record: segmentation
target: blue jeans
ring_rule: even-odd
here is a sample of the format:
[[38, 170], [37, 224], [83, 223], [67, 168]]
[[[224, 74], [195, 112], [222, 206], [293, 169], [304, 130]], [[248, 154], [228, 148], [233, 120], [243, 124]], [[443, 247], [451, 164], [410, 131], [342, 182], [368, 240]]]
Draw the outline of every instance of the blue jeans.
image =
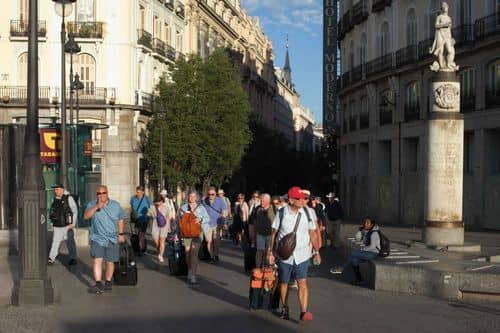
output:
[[367, 251], [357, 250], [353, 250], [350, 256], [347, 261], [344, 265], [344, 267], [348, 267], [346, 266], [351, 265], [354, 267], [358, 267], [360, 263], [360, 262], [373, 260], [374, 259], [378, 256], [378, 254], [373, 252]]

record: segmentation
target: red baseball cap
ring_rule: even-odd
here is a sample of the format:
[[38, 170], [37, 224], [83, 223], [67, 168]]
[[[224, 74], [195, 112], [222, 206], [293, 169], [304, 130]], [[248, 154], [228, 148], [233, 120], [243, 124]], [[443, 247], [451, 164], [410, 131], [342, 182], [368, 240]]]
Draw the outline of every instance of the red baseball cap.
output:
[[300, 187], [296, 186], [292, 187], [291, 187], [288, 192], [288, 198], [291, 199], [303, 199], [305, 198], [305, 194], [302, 191]]

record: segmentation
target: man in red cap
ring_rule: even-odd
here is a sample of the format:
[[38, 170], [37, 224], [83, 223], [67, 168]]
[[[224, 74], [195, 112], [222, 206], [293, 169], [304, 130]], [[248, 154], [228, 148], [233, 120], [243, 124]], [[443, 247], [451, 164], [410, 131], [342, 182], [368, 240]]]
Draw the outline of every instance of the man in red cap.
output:
[[305, 196], [300, 187], [293, 187], [288, 191], [289, 205], [280, 209], [274, 220], [272, 227], [272, 233], [270, 250], [268, 254], [268, 259], [271, 264], [275, 259], [275, 255], [272, 251], [279, 242], [296, 228], [296, 245], [290, 257], [288, 258], [277, 258], [279, 283], [282, 307], [280, 317], [287, 320], [290, 318], [288, 304], [288, 284], [292, 279], [296, 279], [298, 283], [298, 293], [300, 308], [300, 319], [303, 321], [312, 321], [312, 314], [308, 310], [308, 298], [307, 275], [309, 263], [311, 256], [310, 244], [312, 244], [315, 251], [319, 251], [319, 242], [315, 233], [316, 226], [314, 222], [308, 219], [303, 207]]

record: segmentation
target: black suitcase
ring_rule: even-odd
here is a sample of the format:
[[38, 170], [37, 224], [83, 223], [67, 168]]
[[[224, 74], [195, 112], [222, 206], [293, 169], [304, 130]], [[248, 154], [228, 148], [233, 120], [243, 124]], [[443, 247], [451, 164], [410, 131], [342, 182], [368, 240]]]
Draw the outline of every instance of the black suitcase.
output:
[[132, 249], [127, 243], [123, 243], [125, 244], [120, 244], [120, 254], [119, 261], [115, 264], [115, 268], [113, 276], [115, 285], [128, 286], [133, 286], [137, 285], [138, 278], [136, 262], [135, 261]]
[[187, 266], [184, 247], [181, 241], [176, 242], [172, 241], [168, 241], [166, 248], [166, 255], [168, 259], [168, 265], [170, 274], [176, 276], [186, 276], [188, 272], [188, 268]]
[[269, 310], [278, 310], [280, 303], [280, 290], [279, 285], [277, 280], [276, 271], [274, 271], [276, 278], [273, 284], [273, 286], [268, 289], [266, 289], [263, 282], [259, 281], [255, 281], [257, 284], [262, 283], [262, 285], [252, 286], [253, 275], [250, 280], [249, 299], [249, 308], [252, 310], [258, 309]]

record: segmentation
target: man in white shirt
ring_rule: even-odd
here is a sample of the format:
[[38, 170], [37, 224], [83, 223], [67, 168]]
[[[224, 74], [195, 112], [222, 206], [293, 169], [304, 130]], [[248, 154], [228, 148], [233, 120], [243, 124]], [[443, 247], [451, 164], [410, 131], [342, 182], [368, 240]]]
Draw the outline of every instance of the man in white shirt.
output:
[[299, 302], [301, 310], [300, 317], [301, 321], [312, 321], [312, 314], [307, 310], [308, 304], [308, 298], [307, 275], [311, 254], [310, 244], [312, 244], [316, 253], [319, 249], [319, 241], [315, 232], [316, 226], [314, 221], [309, 221], [303, 207], [305, 195], [299, 187], [292, 187], [288, 192], [289, 204], [283, 208], [277, 213], [272, 226], [272, 233], [270, 250], [268, 254], [268, 259], [270, 263], [274, 262], [275, 258], [272, 250], [287, 234], [292, 233], [297, 223], [296, 240], [296, 245], [290, 258], [277, 258], [279, 283], [282, 304], [281, 315], [282, 319], [289, 320], [288, 295], [288, 284], [293, 279], [297, 279], [299, 292], [298, 291]]

